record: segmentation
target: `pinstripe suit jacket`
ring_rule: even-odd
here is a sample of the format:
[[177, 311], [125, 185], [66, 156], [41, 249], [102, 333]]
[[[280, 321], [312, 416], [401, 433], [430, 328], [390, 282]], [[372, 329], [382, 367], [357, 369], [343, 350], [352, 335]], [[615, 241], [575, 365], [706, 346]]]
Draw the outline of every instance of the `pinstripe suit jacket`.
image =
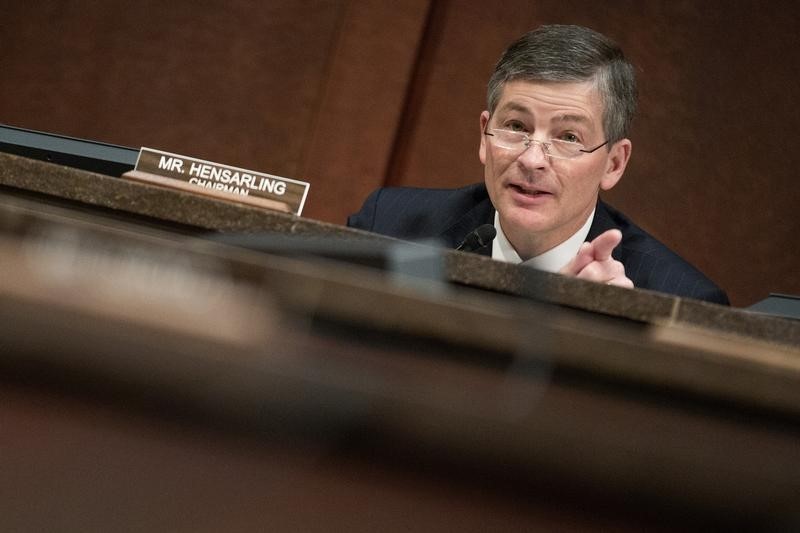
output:
[[[484, 184], [480, 183], [457, 189], [385, 188], [376, 190], [368, 197], [360, 211], [348, 218], [348, 226], [354, 227], [406, 240], [437, 239], [445, 245], [454, 248], [473, 230], [482, 224], [493, 223], [495, 213]], [[725, 293], [699, 271], [656, 239], [634, 224], [625, 215], [599, 200], [587, 240], [591, 240], [608, 229], [618, 228], [624, 237], [611, 256], [624, 264], [626, 274], [633, 282], [635, 287], [727, 305], [728, 299]], [[488, 245], [478, 252], [488, 256], [492, 251]]]

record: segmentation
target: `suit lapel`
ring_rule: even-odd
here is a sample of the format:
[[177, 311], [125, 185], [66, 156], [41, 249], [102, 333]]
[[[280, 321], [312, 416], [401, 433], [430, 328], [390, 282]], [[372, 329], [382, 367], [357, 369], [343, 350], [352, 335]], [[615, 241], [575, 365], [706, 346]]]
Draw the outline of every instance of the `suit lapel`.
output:
[[591, 241], [604, 232], [610, 229], [613, 229], [617, 227], [614, 223], [603, 202], [598, 200], [596, 207], [593, 221], [586, 238], [586, 241]]
[[[620, 229], [613, 219], [605, 204], [598, 199], [594, 217], [592, 224], [586, 238], [586, 242], [594, 240], [598, 236], [608, 230], [613, 229]], [[620, 260], [622, 248], [621, 243], [613, 251], [611, 256], [615, 259]]]
[[[452, 248], [458, 246], [471, 231], [484, 224], [492, 224], [494, 220], [494, 208], [491, 203], [490, 199], [486, 196], [460, 218], [455, 223], [445, 230], [439, 236], [444, 243]], [[475, 253], [482, 255], [491, 255], [492, 246], [486, 246]]]

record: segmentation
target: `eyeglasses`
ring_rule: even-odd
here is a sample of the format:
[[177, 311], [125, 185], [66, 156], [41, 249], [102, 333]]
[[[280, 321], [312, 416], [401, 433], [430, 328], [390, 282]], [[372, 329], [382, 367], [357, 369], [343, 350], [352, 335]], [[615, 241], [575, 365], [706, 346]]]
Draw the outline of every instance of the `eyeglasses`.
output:
[[493, 142], [496, 146], [510, 150], [523, 152], [533, 144], [539, 144], [545, 155], [552, 158], [563, 159], [573, 159], [587, 153], [591, 153], [608, 144], [608, 140], [592, 149], [587, 149], [583, 144], [559, 139], [550, 139], [546, 141], [540, 141], [532, 138], [528, 133], [498, 128], [494, 128], [484, 132], [485, 135], [494, 137]]

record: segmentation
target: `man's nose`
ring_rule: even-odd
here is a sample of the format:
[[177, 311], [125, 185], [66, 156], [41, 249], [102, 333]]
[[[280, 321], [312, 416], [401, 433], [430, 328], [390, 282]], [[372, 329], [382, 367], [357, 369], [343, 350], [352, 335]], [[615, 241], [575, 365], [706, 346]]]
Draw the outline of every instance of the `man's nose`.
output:
[[540, 142], [532, 139], [528, 147], [519, 155], [518, 160], [521, 164], [528, 168], [540, 168], [549, 165], [549, 158], [546, 153], [544, 145]]

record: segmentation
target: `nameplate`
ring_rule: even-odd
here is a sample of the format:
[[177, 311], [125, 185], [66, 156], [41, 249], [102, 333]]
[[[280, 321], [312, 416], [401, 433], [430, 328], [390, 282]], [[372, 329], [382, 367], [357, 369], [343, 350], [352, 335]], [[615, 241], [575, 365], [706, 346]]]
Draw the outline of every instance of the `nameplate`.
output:
[[299, 216], [302, 212], [310, 185], [305, 182], [211, 162], [203, 160], [147, 148], [141, 148], [134, 170], [123, 175], [123, 177], [233, 201], [294, 214]]

